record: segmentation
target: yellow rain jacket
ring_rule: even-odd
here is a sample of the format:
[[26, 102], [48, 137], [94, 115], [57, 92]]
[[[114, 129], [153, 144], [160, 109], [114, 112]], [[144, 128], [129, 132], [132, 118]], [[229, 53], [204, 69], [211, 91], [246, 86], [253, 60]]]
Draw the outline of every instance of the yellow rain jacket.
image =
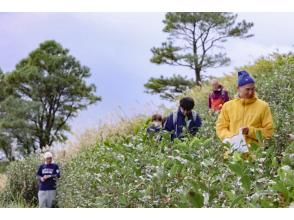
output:
[[249, 127], [249, 133], [245, 137], [246, 142], [249, 143], [253, 141], [257, 141], [256, 134], [257, 129], [262, 131], [263, 137], [267, 139], [271, 137], [273, 133], [273, 124], [271, 112], [268, 104], [262, 100], [258, 99], [255, 94], [254, 97], [250, 99], [246, 99], [236, 98], [224, 104], [221, 111], [216, 124], [216, 132], [218, 137], [222, 140], [226, 138], [229, 138], [239, 133], [239, 128], [244, 127]]

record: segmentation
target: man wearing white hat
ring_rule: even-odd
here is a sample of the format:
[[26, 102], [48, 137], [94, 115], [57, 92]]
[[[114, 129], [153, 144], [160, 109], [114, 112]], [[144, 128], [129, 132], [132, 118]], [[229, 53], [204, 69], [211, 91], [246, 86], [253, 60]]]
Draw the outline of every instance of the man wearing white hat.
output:
[[39, 206], [41, 208], [51, 208], [53, 205], [56, 199], [56, 179], [61, 177], [60, 176], [60, 171], [58, 165], [53, 162], [53, 156], [51, 152], [46, 152], [44, 155], [45, 163], [41, 165], [40, 166], [37, 173], [37, 177], [39, 180], [39, 190], [38, 194]]

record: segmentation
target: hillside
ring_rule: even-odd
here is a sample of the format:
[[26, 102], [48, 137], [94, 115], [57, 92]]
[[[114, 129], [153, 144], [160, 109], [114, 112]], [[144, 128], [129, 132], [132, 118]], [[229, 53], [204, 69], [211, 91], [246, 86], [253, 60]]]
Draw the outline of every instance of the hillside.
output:
[[[146, 128], [149, 122], [147, 118], [137, 118], [132, 121], [122, 122], [115, 127], [105, 127], [90, 137], [86, 136], [76, 152], [64, 158], [60, 157], [62, 177], [58, 184], [58, 207], [65, 207], [287, 207], [294, 201], [294, 142], [288, 139], [288, 134], [294, 133], [294, 79], [294, 57], [291, 53], [286, 55], [275, 54], [258, 60], [253, 65], [241, 67], [251, 73], [256, 80], [256, 84], [258, 97], [270, 104], [275, 124], [275, 135], [270, 141], [259, 140], [259, 144], [254, 144], [248, 157], [244, 159], [238, 152], [231, 155], [224, 154], [229, 147], [220, 142], [215, 133], [216, 114], [208, 112], [207, 105], [207, 96], [210, 89], [209, 84], [204, 84], [201, 89], [195, 88], [185, 94], [193, 97], [196, 101], [195, 109], [203, 119], [203, 125], [196, 137], [190, 137], [182, 142], [177, 141], [171, 143], [167, 134], [160, 143], [146, 134]], [[1, 193], [2, 206], [7, 207], [12, 203], [27, 206], [36, 206], [36, 183], [34, 177], [36, 166], [40, 161], [38, 157], [29, 157], [25, 161], [15, 162], [8, 167], [6, 188]], [[224, 76], [218, 80], [228, 89], [232, 98], [236, 92], [236, 74]], [[24, 168], [20, 174], [20, 167]]]

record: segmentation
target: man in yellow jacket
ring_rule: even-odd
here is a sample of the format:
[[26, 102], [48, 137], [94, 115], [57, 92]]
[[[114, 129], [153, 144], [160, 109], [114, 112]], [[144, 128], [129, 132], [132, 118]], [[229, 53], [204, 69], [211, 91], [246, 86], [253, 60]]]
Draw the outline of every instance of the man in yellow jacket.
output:
[[236, 98], [224, 104], [221, 111], [216, 124], [216, 132], [218, 137], [222, 140], [229, 138], [239, 133], [239, 129], [241, 128], [247, 144], [253, 141], [257, 141], [256, 132], [259, 129], [266, 140], [271, 137], [273, 133], [273, 124], [271, 112], [268, 103], [257, 98], [255, 91], [255, 82], [253, 78], [245, 71], [239, 71], [238, 74], [238, 94]]

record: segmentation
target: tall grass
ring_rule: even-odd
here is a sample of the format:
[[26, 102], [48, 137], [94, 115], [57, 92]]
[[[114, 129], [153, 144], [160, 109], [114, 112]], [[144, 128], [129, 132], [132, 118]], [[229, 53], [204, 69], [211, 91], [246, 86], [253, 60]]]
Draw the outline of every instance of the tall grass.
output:
[[3, 173], [5, 173], [6, 170], [8, 165], [9, 165], [9, 161], [1, 161], [0, 164], [0, 174]]
[[0, 174], [0, 192], [3, 190], [6, 184], [7, 178], [5, 174]]

